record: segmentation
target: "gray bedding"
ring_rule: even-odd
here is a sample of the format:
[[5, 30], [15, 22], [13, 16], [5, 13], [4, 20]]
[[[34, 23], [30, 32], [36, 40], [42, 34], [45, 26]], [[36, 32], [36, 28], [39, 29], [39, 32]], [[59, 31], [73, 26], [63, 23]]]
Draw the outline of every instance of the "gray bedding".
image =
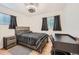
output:
[[26, 32], [18, 35], [19, 37], [19, 39], [18, 40], [25, 43], [36, 46], [40, 43], [41, 40], [43, 40], [48, 37], [48, 35], [44, 33], [38, 33], [32, 32], [28, 33]]

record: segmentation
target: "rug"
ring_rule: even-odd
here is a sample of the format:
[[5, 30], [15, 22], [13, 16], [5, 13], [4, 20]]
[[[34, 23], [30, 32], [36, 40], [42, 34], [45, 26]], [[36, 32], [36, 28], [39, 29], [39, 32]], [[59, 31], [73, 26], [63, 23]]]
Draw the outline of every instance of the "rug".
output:
[[30, 55], [30, 54], [32, 51], [32, 49], [19, 45], [16, 46], [12, 48], [8, 49], [8, 52], [12, 55]]

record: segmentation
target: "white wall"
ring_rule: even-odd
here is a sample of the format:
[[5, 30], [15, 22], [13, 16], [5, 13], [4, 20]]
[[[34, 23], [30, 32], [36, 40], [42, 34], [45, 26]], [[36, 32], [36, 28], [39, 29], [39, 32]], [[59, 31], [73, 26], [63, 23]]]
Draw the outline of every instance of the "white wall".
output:
[[[47, 32], [48, 34], [48, 31], [41, 31], [42, 23], [42, 18], [44, 17], [48, 17], [57, 15], [61, 15], [61, 17], [62, 17], [62, 11], [53, 11], [55, 12], [51, 12], [43, 14], [33, 16], [29, 17], [28, 23], [31, 28], [32, 31], [35, 32]], [[63, 22], [62, 24], [63, 19], [61, 18], [61, 22], [62, 28], [63, 26]], [[62, 30], [62, 32], [63, 32], [63, 31]]]
[[[78, 26], [79, 22], [79, 4], [67, 4], [65, 7], [65, 8], [60, 11], [56, 11], [43, 14], [33, 16], [29, 17], [28, 24], [31, 28], [32, 31], [37, 32], [44, 32], [48, 33], [48, 31], [41, 31], [42, 21], [42, 17], [46, 17], [58, 15], [61, 15], [61, 19], [62, 31], [52, 31], [52, 33], [60, 32], [61, 33], [67, 33], [72, 35], [73, 36], [79, 37], [79, 24]], [[27, 20], [26, 19], [26, 21], [27, 21]]]
[[[25, 20], [29, 19], [24, 15], [16, 12], [5, 7], [0, 5], [0, 12], [11, 15], [15, 15], [17, 17], [17, 21], [19, 26], [24, 26], [26, 24]], [[0, 48], [4, 47], [3, 46], [3, 37], [10, 36], [14, 35], [15, 33], [16, 32], [12, 29], [8, 29], [9, 26], [7, 25], [0, 25]]]
[[77, 4], [67, 4], [67, 5], [63, 12], [64, 12], [63, 17], [64, 17], [63, 21], [64, 19], [64, 24], [63, 22], [64, 26], [64, 32], [68, 33], [74, 36], [79, 37], [79, 4], [75, 3]]

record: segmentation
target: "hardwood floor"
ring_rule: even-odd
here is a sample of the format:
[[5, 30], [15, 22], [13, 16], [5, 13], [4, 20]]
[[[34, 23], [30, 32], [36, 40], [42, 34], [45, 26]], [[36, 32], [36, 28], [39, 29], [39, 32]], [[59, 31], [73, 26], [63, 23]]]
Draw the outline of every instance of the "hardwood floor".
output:
[[11, 55], [9, 51], [8, 53], [8, 51], [4, 49], [0, 49], [0, 55]]
[[[49, 41], [44, 48], [41, 54], [34, 50], [32, 51], [30, 55], [50, 55], [52, 44], [49, 38]], [[12, 55], [9, 51], [4, 49], [0, 49], [0, 55]]]

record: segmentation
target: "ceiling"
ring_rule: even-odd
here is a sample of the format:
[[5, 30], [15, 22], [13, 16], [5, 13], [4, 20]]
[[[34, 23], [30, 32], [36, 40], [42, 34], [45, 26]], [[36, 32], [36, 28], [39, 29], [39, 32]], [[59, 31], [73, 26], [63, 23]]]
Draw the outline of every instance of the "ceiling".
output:
[[0, 5], [2, 5], [15, 11], [26, 15], [28, 16], [32, 15], [36, 15], [45, 13], [49, 12], [53, 12], [61, 10], [65, 7], [66, 4], [62, 3], [39, 3], [39, 6], [37, 8], [37, 12], [33, 13], [30, 13], [28, 12], [26, 7], [24, 3], [0, 3]]

